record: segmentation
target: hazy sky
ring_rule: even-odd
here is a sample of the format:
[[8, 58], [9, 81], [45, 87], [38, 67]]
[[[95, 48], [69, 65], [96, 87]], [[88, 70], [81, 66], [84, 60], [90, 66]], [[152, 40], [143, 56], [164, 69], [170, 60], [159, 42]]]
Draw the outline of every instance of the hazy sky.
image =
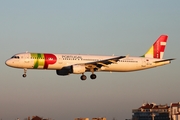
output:
[[[46, 118], [52, 118], [58, 120], [73, 120], [77, 117], [106, 117], [110, 120], [114, 117], [118, 120], [121, 120], [132, 117], [132, 109], [140, 107], [143, 102], [153, 102], [159, 104], [168, 104], [180, 101], [179, 90], [180, 92], [180, 66], [179, 62], [180, 54], [180, 0], [171, 1], [167, 0], [154, 0], [150, 1], [138, 0], [129, 1], [125, 0], [97, 0], [66, 0], [62, 1], [56, 0], [31, 0], [27, 1], [19, 0], [0, 0], [0, 55], [1, 60], [0, 64], [1, 68], [0, 83], [0, 119], [7, 120], [13, 120], [17, 118], [23, 119], [29, 116], [37, 115]], [[23, 70], [11, 68], [5, 65], [5, 60], [9, 58], [16, 53], [28, 51], [33, 52], [70, 53], [84, 54], [121, 55], [139, 56], [145, 53], [154, 42], [161, 34], [167, 34], [169, 37], [164, 58], [177, 58], [172, 64], [148, 70], [128, 73], [97, 73], [97, 79], [92, 81], [89, 77], [90, 73], [85, 73], [89, 78], [85, 81], [80, 81], [80, 75], [72, 75], [65, 77], [57, 76], [55, 71], [28, 70], [27, 74], [27, 78], [22, 78]]]

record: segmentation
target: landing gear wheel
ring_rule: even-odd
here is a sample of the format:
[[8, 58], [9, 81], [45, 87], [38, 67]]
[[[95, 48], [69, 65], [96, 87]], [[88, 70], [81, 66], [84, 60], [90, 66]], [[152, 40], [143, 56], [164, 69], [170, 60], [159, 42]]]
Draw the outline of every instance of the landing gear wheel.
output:
[[27, 70], [28, 69], [24, 68], [24, 74], [22, 75], [24, 78], [28, 75], [26, 75]]
[[96, 79], [97, 75], [96, 77], [96, 74], [91, 74], [90, 77], [92, 79]]
[[84, 80], [83, 81], [87, 79], [88, 78], [84, 75], [83, 74], [80, 78], [82, 79], [80, 80]]
[[27, 75], [25, 74], [21, 75], [25, 78]]

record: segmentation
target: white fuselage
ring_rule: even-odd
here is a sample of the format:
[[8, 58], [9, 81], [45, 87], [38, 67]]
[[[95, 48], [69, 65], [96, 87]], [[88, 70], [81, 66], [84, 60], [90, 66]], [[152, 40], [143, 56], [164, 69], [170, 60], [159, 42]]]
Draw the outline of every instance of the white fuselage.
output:
[[[32, 57], [34, 56], [30, 53], [23, 53], [19, 54], [16, 54], [17, 57], [13, 57], [7, 60], [6, 63], [9, 66], [17, 68], [28, 69], [40, 69], [57, 70], [62, 69], [62, 68], [67, 66], [74, 65], [78, 64], [83, 63], [97, 62], [102, 60], [116, 57], [118, 56], [106, 56], [90, 55], [70, 54], [53, 54], [54, 57], [48, 56], [50, 57], [46, 57], [42, 56], [46, 53], [40, 53], [38, 54], [42, 54], [37, 57]], [[120, 58], [118, 62], [110, 64], [106, 66], [102, 66], [98, 71], [102, 71], [121, 72], [125, 72], [141, 70], [155, 67], [165, 65], [170, 63], [170, 61], [166, 61], [157, 63], [154, 62], [156, 61], [163, 60], [161, 59], [148, 58], [140, 57], [127, 57], [129, 56], [126, 57], [121, 59]], [[37, 53], [32, 53], [35, 54]]]
[[26, 75], [27, 69], [40, 69], [55, 70], [57, 75], [64, 76], [71, 74], [82, 74], [80, 78], [82, 80], [86, 80], [87, 76], [83, 74], [86, 72], [91, 72], [90, 78], [92, 79], [96, 79], [97, 75], [93, 72], [101, 71], [120, 72], [128, 72], [142, 70], [151, 68], [168, 64], [175, 59], [162, 59], [164, 54], [165, 49], [168, 36], [166, 35], [161, 35], [148, 50], [145, 54], [140, 57], [120, 56], [112, 56], [92, 55], [70, 54], [63, 54], [41, 53], [33, 53], [25, 52], [27, 53], [16, 54], [6, 61], [6, 65], [10, 66], [11, 67], [24, 69], [24, 72], [23, 77], [24, 77], [28, 76]]

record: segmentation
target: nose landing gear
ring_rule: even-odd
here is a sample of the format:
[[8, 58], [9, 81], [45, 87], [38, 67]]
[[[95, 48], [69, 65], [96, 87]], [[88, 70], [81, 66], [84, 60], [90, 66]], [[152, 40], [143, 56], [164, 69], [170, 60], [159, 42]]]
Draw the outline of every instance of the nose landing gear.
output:
[[26, 74], [27, 70], [28, 69], [24, 68], [24, 74], [21, 76], [25, 78], [27, 75]]

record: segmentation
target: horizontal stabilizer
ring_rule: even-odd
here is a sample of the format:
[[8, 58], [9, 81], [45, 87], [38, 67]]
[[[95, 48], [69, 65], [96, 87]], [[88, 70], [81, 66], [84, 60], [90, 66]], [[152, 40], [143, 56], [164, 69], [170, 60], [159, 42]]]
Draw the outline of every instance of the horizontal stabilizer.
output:
[[163, 62], [175, 60], [175, 58], [171, 58], [173, 59], [166, 59], [158, 61], [153, 62], [155, 63], [158, 63]]

